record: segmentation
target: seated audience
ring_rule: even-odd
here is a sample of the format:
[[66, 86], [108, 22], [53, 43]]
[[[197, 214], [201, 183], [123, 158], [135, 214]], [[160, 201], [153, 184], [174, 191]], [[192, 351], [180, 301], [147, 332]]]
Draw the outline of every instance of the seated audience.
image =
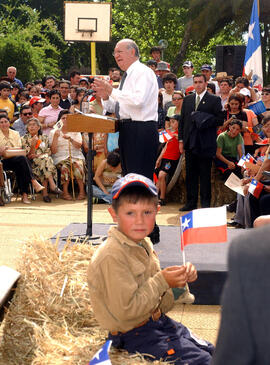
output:
[[73, 200], [68, 190], [70, 179], [74, 176], [78, 184], [79, 192], [77, 199], [81, 200], [85, 199], [85, 192], [84, 188], [85, 176], [85, 159], [81, 151], [82, 141], [81, 133], [77, 132], [68, 132], [66, 122], [67, 116], [70, 112], [67, 110], [61, 110], [57, 119], [63, 123], [62, 129], [54, 129], [50, 132], [49, 139], [52, 156], [54, 163], [61, 173], [61, 183], [63, 190], [62, 198], [65, 200]]
[[4, 114], [0, 114], [0, 154], [3, 158], [3, 166], [4, 170], [10, 170], [14, 171], [19, 191], [22, 197], [22, 202], [25, 204], [30, 204], [30, 201], [27, 196], [29, 188], [29, 185], [31, 182], [36, 192], [40, 192], [45, 188], [33, 177], [32, 169], [28, 160], [24, 155], [19, 155], [12, 157], [8, 157], [6, 154], [6, 150], [13, 149], [22, 149], [22, 143], [18, 132], [10, 129], [10, 123], [8, 117]]
[[54, 124], [57, 122], [59, 113], [62, 109], [59, 105], [61, 96], [60, 92], [57, 90], [51, 90], [49, 93], [50, 105], [41, 109], [38, 115], [38, 118], [41, 124], [42, 128], [42, 133], [48, 135], [49, 135], [50, 131], [52, 131]]
[[32, 171], [36, 179], [41, 182], [45, 189], [42, 192], [43, 197], [43, 201], [47, 203], [51, 202], [51, 199], [48, 194], [48, 184], [52, 193], [58, 194], [62, 193], [60, 189], [56, 186], [57, 178], [57, 171], [51, 156], [51, 152], [49, 146], [49, 140], [48, 136], [42, 134], [40, 122], [37, 118], [30, 118], [28, 121], [26, 126], [27, 132], [22, 138], [22, 148], [26, 150], [26, 154], [28, 158], [31, 162]]
[[121, 167], [119, 150], [115, 150], [107, 154], [107, 158], [103, 160], [96, 170], [94, 178], [95, 185], [93, 185], [93, 196], [107, 203], [112, 204], [112, 200], [111, 189], [116, 180], [121, 176]]

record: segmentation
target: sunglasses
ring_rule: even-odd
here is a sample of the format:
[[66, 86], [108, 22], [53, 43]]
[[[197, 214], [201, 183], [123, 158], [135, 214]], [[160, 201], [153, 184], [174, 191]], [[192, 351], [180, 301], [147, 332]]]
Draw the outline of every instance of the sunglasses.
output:
[[173, 101], [180, 100], [184, 99], [182, 98], [172, 98]]
[[23, 116], [28, 116], [29, 114], [29, 116], [33, 114], [32, 112], [27, 112], [29, 113], [22, 113]]

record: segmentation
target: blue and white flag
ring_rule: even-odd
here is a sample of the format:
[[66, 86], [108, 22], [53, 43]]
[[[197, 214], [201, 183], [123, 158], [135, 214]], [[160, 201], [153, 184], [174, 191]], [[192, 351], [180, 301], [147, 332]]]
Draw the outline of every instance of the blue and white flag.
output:
[[104, 365], [111, 365], [111, 362], [109, 357], [109, 353], [112, 342], [113, 341], [107, 341], [103, 346], [94, 356], [91, 360], [90, 359], [89, 365], [97, 365], [95, 364]]
[[243, 74], [246, 74], [247, 76], [251, 75], [252, 82], [252, 86], [256, 86], [259, 89], [261, 89], [263, 85], [262, 57], [260, 35], [260, 31], [259, 18], [258, 13], [257, 0], [254, 0], [252, 10], [248, 32], [248, 42], [245, 55], [244, 70]]

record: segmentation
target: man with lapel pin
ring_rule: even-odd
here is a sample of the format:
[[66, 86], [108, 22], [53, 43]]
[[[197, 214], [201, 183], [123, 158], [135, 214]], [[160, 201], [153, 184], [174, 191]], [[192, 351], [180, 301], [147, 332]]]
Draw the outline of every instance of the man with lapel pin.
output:
[[186, 96], [184, 99], [181, 112], [181, 119], [179, 125], [179, 148], [181, 153], [185, 150], [186, 168], [186, 180], [187, 200], [185, 206], [179, 209], [181, 211], [189, 211], [197, 208], [199, 185], [200, 183], [200, 199], [202, 208], [210, 207], [211, 199], [211, 174], [212, 160], [216, 153], [216, 134], [217, 126], [222, 125], [224, 118], [222, 112], [221, 99], [218, 97], [207, 92], [207, 83], [205, 75], [198, 74], [193, 77], [193, 82], [195, 93]]

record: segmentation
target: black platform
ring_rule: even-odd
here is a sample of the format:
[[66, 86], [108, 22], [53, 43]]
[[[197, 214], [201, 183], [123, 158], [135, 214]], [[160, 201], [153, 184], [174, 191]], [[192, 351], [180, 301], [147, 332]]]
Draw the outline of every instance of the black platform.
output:
[[[195, 304], [201, 304], [216, 305], [220, 303], [220, 298], [227, 275], [227, 253], [231, 240], [245, 231], [241, 229], [228, 229], [228, 242], [215, 244], [193, 244], [185, 247], [185, 251], [186, 261], [192, 262], [196, 267], [198, 271], [198, 278], [195, 282], [190, 284], [190, 289], [196, 298]], [[182, 254], [180, 248], [180, 228], [175, 226], [160, 226], [160, 243], [154, 246], [155, 249], [158, 254], [162, 268], [169, 266], [182, 264]], [[58, 235], [60, 235], [59, 249], [62, 249], [68, 236], [72, 234], [74, 238], [84, 235], [86, 231], [86, 224], [80, 223], [71, 223], [52, 238], [53, 243]], [[110, 226], [107, 224], [93, 224], [93, 234], [98, 235], [105, 236]]]

